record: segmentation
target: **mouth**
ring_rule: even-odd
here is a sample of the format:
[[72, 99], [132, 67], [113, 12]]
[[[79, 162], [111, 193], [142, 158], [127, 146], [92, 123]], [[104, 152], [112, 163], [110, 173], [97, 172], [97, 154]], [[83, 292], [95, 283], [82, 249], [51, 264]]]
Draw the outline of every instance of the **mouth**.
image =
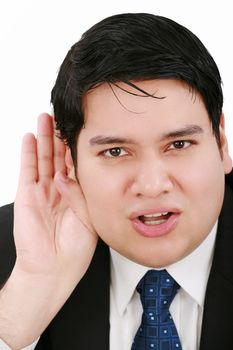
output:
[[133, 227], [135, 231], [141, 235], [147, 237], [159, 237], [167, 234], [174, 230], [178, 223], [179, 218], [181, 213], [177, 210], [167, 211], [164, 210], [160, 211], [150, 211], [146, 213], [141, 213], [132, 215], [130, 219]]
[[169, 218], [172, 214], [172, 212], [164, 212], [160, 213], [155, 213], [143, 215], [138, 216], [138, 218], [143, 224], [148, 225], [159, 225], [165, 223]]

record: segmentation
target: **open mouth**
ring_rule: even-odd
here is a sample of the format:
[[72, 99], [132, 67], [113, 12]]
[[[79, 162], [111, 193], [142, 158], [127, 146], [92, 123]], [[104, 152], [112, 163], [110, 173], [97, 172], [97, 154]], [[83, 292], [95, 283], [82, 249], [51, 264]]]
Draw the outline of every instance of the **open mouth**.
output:
[[177, 210], [173, 211], [160, 211], [162, 212], [157, 211], [143, 214], [137, 213], [140, 215], [135, 215], [136, 213], [132, 215], [131, 222], [134, 229], [136, 231], [140, 234], [147, 237], [157, 237], [165, 235], [174, 230], [178, 223], [181, 212]]
[[144, 215], [138, 216], [138, 218], [143, 224], [148, 225], [159, 225], [164, 223], [169, 219], [172, 214], [172, 212], [165, 212], [161, 213], [155, 213]]

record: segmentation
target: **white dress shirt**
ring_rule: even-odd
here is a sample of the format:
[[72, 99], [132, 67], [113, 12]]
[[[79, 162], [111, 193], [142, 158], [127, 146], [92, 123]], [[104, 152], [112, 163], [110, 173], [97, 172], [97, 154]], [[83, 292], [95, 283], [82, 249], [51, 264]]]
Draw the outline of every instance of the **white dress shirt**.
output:
[[[205, 292], [211, 266], [217, 227], [217, 223], [211, 232], [198, 248], [185, 258], [176, 263], [165, 268], [181, 287], [169, 308], [176, 326], [181, 342], [183, 350], [198, 350], [199, 348]], [[134, 263], [111, 249], [111, 279], [110, 302], [110, 350], [130, 350], [136, 332], [141, 322], [142, 308], [140, 297], [135, 289], [139, 281], [150, 268]]]
[[[39, 339], [37, 340], [32, 344], [24, 348], [20, 349], [21, 350], [34, 350], [37, 343]], [[0, 339], [0, 350], [10, 350], [12, 349], [8, 346]]]
[[[185, 258], [178, 262], [165, 268], [181, 287], [169, 308], [176, 326], [181, 342], [183, 350], [198, 350], [200, 338], [205, 292], [211, 266], [217, 227], [217, 222], [211, 232], [198, 248]], [[135, 290], [138, 283], [143, 276], [150, 268], [137, 264], [122, 256], [110, 248], [111, 256], [111, 274], [110, 297], [110, 350], [130, 350], [134, 336], [141, 322], [142, 308], [139, 295]], [[0, 341], [0, 350], [11, 350], [1, 339]], [[37, 341], [21, 350], [34, 350], [38, 340]]]

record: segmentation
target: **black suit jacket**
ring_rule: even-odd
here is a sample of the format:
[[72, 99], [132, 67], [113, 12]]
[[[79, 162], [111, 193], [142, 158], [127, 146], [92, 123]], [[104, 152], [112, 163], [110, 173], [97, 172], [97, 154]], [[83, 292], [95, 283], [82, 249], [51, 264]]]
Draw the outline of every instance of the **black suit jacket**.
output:
[[[92, 262], [87, 272], [63, 307], [42, 335], [36, 347], [37, 350], [109, 350], [109, 293], [110, 271], [109, 250], [105, 243], [99, 240]], [[233, 172], [226, 177], [226, 188], [223, 206], [219, 220], [214, 257], [206, 292], [200, 350], [229, 350], [233, 349], [233, 270]], [[13, 205], [0, 208], [0, 284], [4, 283], [12, 270], [15, 259], [15, 248], [12, 234], [13, 230]]]

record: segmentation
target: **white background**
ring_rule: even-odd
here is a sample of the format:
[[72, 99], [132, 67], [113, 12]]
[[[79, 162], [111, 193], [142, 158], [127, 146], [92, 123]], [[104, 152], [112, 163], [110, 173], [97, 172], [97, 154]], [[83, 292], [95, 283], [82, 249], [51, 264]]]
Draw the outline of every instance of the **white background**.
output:
[[125, 12], [149, 12], [169, 17], [188, 27], [200, 38], [210, 51], [219, 67], [224, 84], [226, 127], [230, 146], [230, 153], [233, 154], [233, 118], [231, 104], [233, 68], [232, 35], [233, 29], [231, 1], [198, 0], [194, 1], [182, 0], [95, 0], [91, 1], [79, 0], [11, 0], [5, 1], [0, 2], [0, 205], [13, 201], [16, 192], [19, 167], [20, 150], [21, 138], [25, 132], [35, 132], [37, 116], [40, 112], [46, 111], [50, 112], [50, 92], [55, 80], [60, 65], [66, 53], [72, 44], [78, 40], [83, 32], [98, 21], [109, 15]]

